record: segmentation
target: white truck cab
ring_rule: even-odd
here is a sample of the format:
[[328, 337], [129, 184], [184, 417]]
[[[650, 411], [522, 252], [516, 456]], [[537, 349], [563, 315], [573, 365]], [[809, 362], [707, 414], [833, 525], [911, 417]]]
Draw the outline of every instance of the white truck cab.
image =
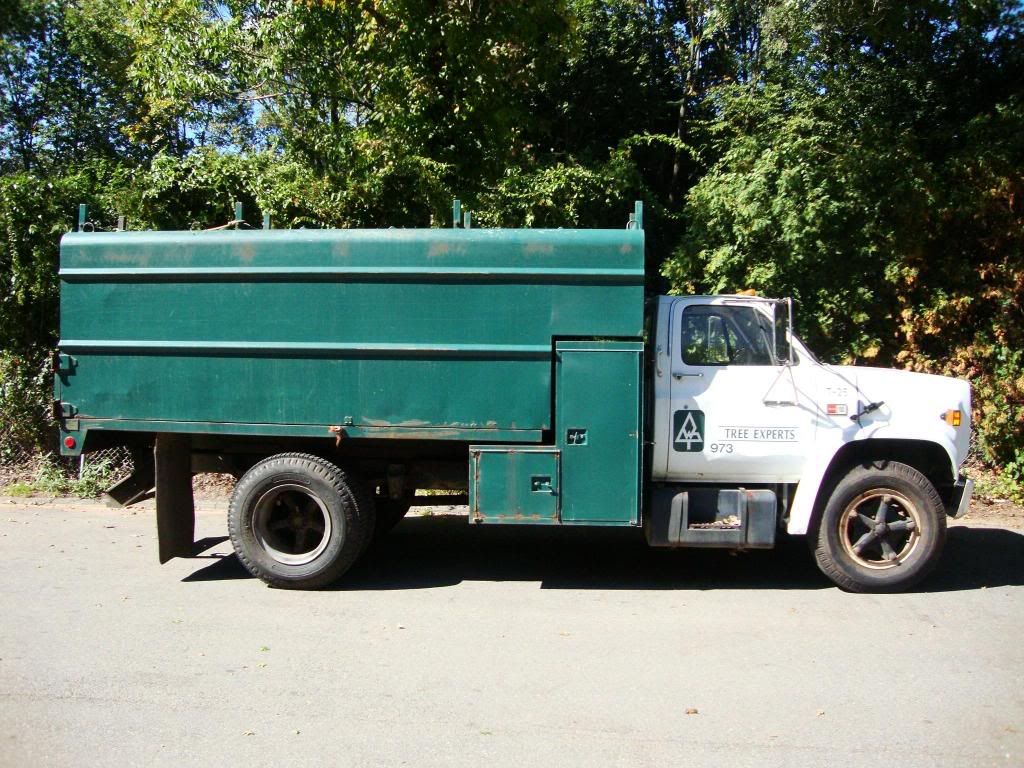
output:
[[[965, 513], [974, 485], [959, 476], [970, 439], [970, 386], [962, 380], [903, 371], [821, 364], [792, 333], [791, 304], [786, 301], [739, 295], [735, 296], [659, 296], [652, 379], [653, 435], [651, 462], [652, 496], [648, 540], [662, 546], [772, 546], [775, 534], [763, 523], [761, 537], [748, 531], [742, 540], [729, 540], [733, 528], [756, 528], [757, 509], [764, 508], [764, 518], [778, 519], [789, 534], [807, 534], [822, 569], [841, 586], [853, 590], [903, 589], [926, 575], [942, 550], [946, 515], [959, 516]], [[707, 514], [707, 492], [718, 493], [714, 513]], [[739, 520], [742, 509], [751, 519]], [[738, 493], [743, 503], [732, 504]]]

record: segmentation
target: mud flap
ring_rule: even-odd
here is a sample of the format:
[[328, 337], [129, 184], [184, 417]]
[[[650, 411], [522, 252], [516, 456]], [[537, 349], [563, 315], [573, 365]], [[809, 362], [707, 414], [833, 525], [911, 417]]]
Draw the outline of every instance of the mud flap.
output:
[[191, 441], [189, 436], [176, 434], [158, 434], [154, 450], [157, 523], [159, 544], [159, 560], [162, 565], [174, 557], [191, 555], [194, 544], [195, 514], [192, 487], [191, 454]]

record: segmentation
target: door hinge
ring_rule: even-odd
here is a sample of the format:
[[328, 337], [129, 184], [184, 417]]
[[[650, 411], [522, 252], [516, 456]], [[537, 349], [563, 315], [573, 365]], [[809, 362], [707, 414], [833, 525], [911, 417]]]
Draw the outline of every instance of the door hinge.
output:
[[52, 406], [52, 414], [54, 419], [57, 420], [72, 418], [78, 413], [77, 408], [72, 404], [63, 402], [59, 400], [54, 400]]
[[52, 370], [54, 374], [71, 373], [77, 365], [77, 360], [70, 355], [58, 352], [54, 352], [51, 357]]

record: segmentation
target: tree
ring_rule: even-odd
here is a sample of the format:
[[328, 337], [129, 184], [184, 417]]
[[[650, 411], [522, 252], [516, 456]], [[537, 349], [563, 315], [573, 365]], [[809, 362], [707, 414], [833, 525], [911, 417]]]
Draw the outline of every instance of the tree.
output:
[[983, 448], [988, 458], [1024, 469], [1024, 413], [1007, 406], [1021, 394], [1021, 283], [1024, 272], [1022, 185], [1022, 18], [1020, 8], [1009, 2], [964, 6], [955, 2], [920, 2], [893, 6], [829, 3], [774, 8], [764, 22], [763, 41], [769, 52], [762, 75], [748, 83], [718, 85], [711, 93], [716, 112], [701, 126], [701, 141], [710, 169], [689, 192], [686, 207], [688, 231], [677, 253], [666, 263], [666, 273], [680, 289], [725, 290], [754, 287], [772, 294], [793, 294], [802, 302], [802, 331], [827, 357], [901, 364], [919, 369], [969, 376], [975, 381]]

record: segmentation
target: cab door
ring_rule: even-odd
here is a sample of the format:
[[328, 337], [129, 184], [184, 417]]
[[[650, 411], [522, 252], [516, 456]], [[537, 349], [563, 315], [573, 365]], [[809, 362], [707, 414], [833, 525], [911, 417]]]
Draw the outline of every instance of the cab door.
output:
[[668, 355], [671, 375], [667, 414], [659, 421], [671, 430], [665, 479], [679, 481], [797, 483], [814, 439], [816, 408], [814, 404], [811, 365], [788, 365], [776, 359], [771, 303], [765, 300], [724, 297], [692, 297], [676, 299], [672, 306]]

